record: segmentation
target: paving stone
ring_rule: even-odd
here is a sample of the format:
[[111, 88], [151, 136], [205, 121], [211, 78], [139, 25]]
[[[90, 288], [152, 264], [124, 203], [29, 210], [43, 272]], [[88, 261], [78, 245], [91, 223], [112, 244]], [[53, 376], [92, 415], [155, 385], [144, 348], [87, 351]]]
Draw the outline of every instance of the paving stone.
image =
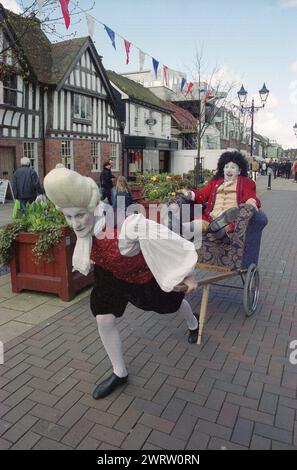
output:
[[133, 429], [126, 439], [124, 441], [121, 446], [121, 449], [130, 450], [135, 450], [142, 449], [143, 446], [150, 435], [152, 428], [145, 426], [141, 424], [137, 424]]
[[242, 445], [246, 447], [249, 447], [253, 431], [254, 424], [252, 421], [238, 417], [237, 421], [234, 428], [231, 439], [234, 443]]
[[155, 430], [149, 435], [148, 440], [148, 442], [154, 445], [157, 445], [159, 448], [167, 450], [182, 450], [185, 448], [186, 442], [183, 440], [177, 439], [168, 435]]
[[250, 447], [251, 450], [270, 450], [272, 444], [270, 439], [265, 438], [258, 435], [253, 435]]

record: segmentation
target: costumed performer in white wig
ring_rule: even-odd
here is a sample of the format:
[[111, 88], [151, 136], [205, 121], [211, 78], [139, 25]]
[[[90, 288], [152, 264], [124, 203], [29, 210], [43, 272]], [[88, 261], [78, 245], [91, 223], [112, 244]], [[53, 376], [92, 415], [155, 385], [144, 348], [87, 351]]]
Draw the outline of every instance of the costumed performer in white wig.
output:
[[[48, 173], [44, 180], [44, 186], [47, 196], [64, 214], [67, 221], [77, 235], [77, 241], [73, 256], [73, 269], [87, 275], [93, 264], [95, 281], [90, 300], [91, 310], [97, 321], [99, 334], [113, 368], [113, 373], [105, 380], [97, 385], [93, 393], [93, 399], [103, 398], [129, 379], [122, 351], [122, 344], [115, 318], [122, 316], [129, 302], [144, 311], [153, 311], [163, 314], [176, 312], [184, 316], [189, 330], [188, 339], [189, 343], [196, 343], [198, 335], [198, 321], [189, 304], [184, 298], [185, 293], [191, 292], [197, 287], [197, 283], [191, 276], [197, 261], [197, 256], [194, 245], [156, 222], [147, 219], [141, 214], [134, 214], [127, 217], [121, 227], [109, 227], [101, 205], [98, 187], [91, 178], [82, 176], [77, 172], [63, 168], [56, 168]], [[183, 284], [186, 292], [180, 292], [177, 286]]]

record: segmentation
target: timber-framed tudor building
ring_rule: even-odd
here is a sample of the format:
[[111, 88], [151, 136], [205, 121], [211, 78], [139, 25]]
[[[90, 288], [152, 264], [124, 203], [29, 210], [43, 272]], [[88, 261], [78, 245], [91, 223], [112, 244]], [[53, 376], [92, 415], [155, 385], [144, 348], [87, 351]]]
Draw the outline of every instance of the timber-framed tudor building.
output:
[[45, 35], [38, 20], [31, 18], [24, 18], [7, 10], [0, 4], [0, 178], [11, 179], [13, 173], [20, 164], [20, 159], [24, 156], [29, 157], [38, 174], [41, 178], [58, 163], [64, 163], [66, 167], [77, 171], [98, 181], [103, 162], [111, 158], [113, 162], [113, 173], [122, 172], [121, 123], [118, 116], [112, 88], [94, 44], [90, 37], [79, 38], [52, 44]]

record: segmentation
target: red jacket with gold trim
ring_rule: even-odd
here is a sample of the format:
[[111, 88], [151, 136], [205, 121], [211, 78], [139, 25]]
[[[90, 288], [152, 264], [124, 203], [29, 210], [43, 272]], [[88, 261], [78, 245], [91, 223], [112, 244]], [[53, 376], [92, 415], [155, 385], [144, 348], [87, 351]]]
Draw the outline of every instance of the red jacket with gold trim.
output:
[[[217, 190], [220, 185], [224, 183], [224, 178], [220, 178], [216, 179], [213, 178], [204, 188], [198, 190], [192, 189], [195, 195], [195, 202], [200, 204], [207, 203], [206, 208], [203, 214], [202, 218], [210, 222], [213, 220], [210, 214], [212, 212], [215, 202], [216, 198]], [[236, 194], [237, 192], [237, 202], [238, 206], [246, 201], [251, 198], [255, 199], [257, 203], [257, 207], [261, 207], [261, 203], [256, 194], [256, 185], [254, 181], [246, 177], [238, 176], [237, 181]]]

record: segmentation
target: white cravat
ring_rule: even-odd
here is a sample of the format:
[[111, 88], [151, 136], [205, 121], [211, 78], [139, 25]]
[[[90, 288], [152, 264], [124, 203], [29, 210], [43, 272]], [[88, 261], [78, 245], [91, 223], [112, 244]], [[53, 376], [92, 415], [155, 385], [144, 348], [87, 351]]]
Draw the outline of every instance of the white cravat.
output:
[[88, 275], [91, 269], [92, 265], [90, 258], [92, 246], [92, 239], [93, 235], [98, 236], [105, 227], [105, 214], [104, 216], [105, 204], [101, 203], [94, 209], [94, 215], [95, 217], [93, 230], [89, 232], [89, 234], [82, 238], [77, 237], [76, 245], [75, 246], [72, 259], [73, 271], [77, 271], [84, 275]]

